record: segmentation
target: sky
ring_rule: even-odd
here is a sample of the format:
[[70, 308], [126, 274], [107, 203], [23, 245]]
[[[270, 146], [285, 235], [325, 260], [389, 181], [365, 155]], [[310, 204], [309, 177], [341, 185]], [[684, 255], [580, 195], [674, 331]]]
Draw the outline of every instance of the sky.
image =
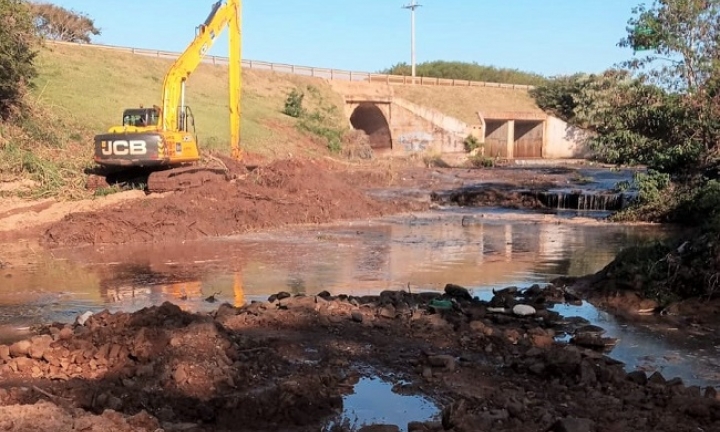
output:
[[[416, 63], [437, 60], [476, 62], [480, 64], [523, 70], [549, 76], [581, 72], [599, 72], [632, 57], [632, 50], [617, 47], [617, 43], [626, 33], [625, 27], [632, 10], [642, 0], [417, 0], [421, 6], [416, 11]], [[411, 63], [411, 12], [403, 7], [411, 0], [244, 0], [242, 6], [243, 59], [359, 71], [376, 72], [400, 62]], [[206, 19], [214, 0], [50, 0], [56, 4], [88, 14], [102, 31], [102, 35], [94, 38], [95, 43], [182, 52], [192, 39], [195, 27]], [[227, 56], [227, 34], [223, 33], [208, 54]]]

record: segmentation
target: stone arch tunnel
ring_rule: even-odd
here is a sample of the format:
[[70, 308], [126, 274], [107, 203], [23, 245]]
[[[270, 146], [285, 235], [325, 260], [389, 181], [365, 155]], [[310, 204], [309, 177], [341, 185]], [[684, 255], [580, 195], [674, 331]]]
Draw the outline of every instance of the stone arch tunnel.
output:
[[375, 104], [371, 102], [361, 102], [355, 108], [350, 117], [350, 123], [354, 129], [364, 131], [368, 136], [371, 147], [376, 150], [392, 149], [392, 136], [389, 123], [383, 111]]

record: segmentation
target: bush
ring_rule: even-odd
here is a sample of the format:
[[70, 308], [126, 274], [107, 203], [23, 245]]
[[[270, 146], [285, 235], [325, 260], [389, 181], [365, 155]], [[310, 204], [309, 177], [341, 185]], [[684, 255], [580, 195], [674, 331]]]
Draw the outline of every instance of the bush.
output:
[[11, 113], [16, 113], [22, 103], [22, 99], [28, 88], [32, 85], [31, 81], [37, 74], [33, 62], [37, 53], [36, 48], [37, 40], [31, 14], [25, 2], [18, 0], [0, 0], [0, 118], [7, 118]]
[[310, 85], [306, 87], [309, 96], [308, 100], [313, 110], [306, 109], [303, 105], [305, 93], [297, 89], [293, 89], [289, 92], [285, 102], [283, 112], [287, 115], [298, 119], [296, 126], [300, 130], [315, 135], [324, 139], [329, 150], [334, 153], [340, 153], [343, 149], [343, 141], [345, 133], [345, 129], [339, 126], [342, 118], [336, 107], [325, 103], [319, 90], [315, 87]]
[[491, 168], [495, 166], [495, 160], [492, 158], [477, 154], [473, 156], [469, 159], [472, 166], [478, 168]]
[[292, 89], [288, 95], [286, 99], [284, 108], [283, 113], [291, 117], [299, 118], [303, 115], [305, 111], [303, 105], [304, 93], [300, 92], [296, 89]]
[[476, 137], [472, 135], [468, 135], [464, 140], [463, 145], [464, 143], [464, 147], [467, 152], [471, 152], [483, 146], [483, 145]]

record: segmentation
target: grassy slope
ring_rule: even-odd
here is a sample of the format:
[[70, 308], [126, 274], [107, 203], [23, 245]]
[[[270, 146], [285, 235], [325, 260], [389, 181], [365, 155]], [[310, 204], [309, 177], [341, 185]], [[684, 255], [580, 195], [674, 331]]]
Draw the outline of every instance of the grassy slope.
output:
[[[28, 100], [35, 113], [20, 125], [0, 125], [0, 182], [33, 179], [37, 185], [32, 191], [32, 196], [49, 196], [56, 195], [79, 198], [85, 196], [83, 169], [92, 165], [92, 136], [119, 122], [123, 108], [160, 103], [162, 79], [172, 61], [88, 46], [49, 45], [41, 50], [37, 63], [40, 75]], [[336, 109], [324, 126], [344, 127], [348, 121], [342, 118], [342, 97], [323, 79], [275, 73], [268, 71], [244, 70], [242, 126], [242, 144], [245, 149], [272, 159], [292, 155], [327, 155], [326, 141], [318, 136], [311, 137], [298, 131], [297, 120], [281, 114], [286, 96], [291, 89], [299, 88], [305, 92], [304, 107], [311, 113], [322, 103], [323, 107]], [[392, 86], [396, 94], [418, 104], [429, 106], [472, 124], [477, 123], [476, 111], [539, 111], [526, 91], [473, 87], [428, 87]], [[228, 151], [227, 67], [202, 64], [189, 79], [187, 100], [194, 112], [202, 150]]]
[[[33, 96], [56, 112], [68, 115], [84, 124], [95, 134], [121, 121], [122, 109], [141, 105], [150, 106], [161, 102], [162, 79], [172, 61], [91, 47], [56, 45], [49, 45], [41, 51], [37, 63], [40, 74]], [[340, 107], [343, 101], [323, 80], [306, 77], [278, 74], [267, 71], [244, 70], [243, 74], [242, 115], [242, 144], [247, 150], [271, 157], [301, 150], [313, 152], [321, 150], [321, 146], [302, 146], [300, 142], [308, 140], [294, 129], [295, 120], [282, 114], [285, 98], [290, 88], [315, 86], [327, 104]], [[227, 67], [202, 64], [188, 80], [186, 100], [195, 113], [197, 132], [202, 148], [227, 151], [229, 135]], [[312, 100], [306, 99], [308, 108], [312, 108]]]
[[507, 89], [488, 87], [453, 87], [407, 86], [396, 86], [394, 91], [395, 95], [406, 99], [414, 103], [436, 109], [446, 114], [470, 124], [475, 124], [479, 123], [477, 111], [491, 112], [506, 111], [524, 112], [543, 114], [526, 90]]

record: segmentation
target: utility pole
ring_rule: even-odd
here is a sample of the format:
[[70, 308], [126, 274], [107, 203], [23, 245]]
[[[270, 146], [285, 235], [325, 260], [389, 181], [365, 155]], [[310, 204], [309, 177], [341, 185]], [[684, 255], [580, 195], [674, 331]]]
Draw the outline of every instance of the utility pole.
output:
[[416, 0], [410, 0], [410, 4], [403, 6], [403, 8], [411, 10], [411, 64], [412, 84], [415, 84], [416, 69], [415, 52], [415, 9], [421, 6], [420, 4], [416, 4]]

